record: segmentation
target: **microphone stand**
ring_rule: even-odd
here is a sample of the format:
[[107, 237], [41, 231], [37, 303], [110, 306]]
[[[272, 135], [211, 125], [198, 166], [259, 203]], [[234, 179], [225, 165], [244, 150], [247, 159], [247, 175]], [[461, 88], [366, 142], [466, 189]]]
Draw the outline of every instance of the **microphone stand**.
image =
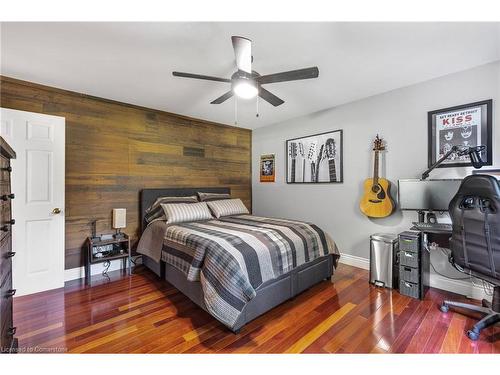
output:
[[428, 178], [431, 171], [438, 167], [441, 164], [447, 159], [454, 153], [456, 153], [459, 149], [460, 148], [456, 145], [452, 147], [450, 151], [449, 151], [432, 165], [423, 173], [421, 179], [424, 180]]
[[[422, 180], [424, 180], [428, 178], [431, 171], [438, 167], [440, 165], [446, 160], [453, 154], [458, 152], [459, 151], [459, 147], [455, 145], [444, 155], [432, 165], [422, 174], [421, 179]], [[418, 214], [418, 222], [423, 223], [425, 219], [425, 211], [419, 209]]]
[[468, 154], [471, 159], [472, 165], [475, 169], [479, 169], [485, 164], [481, 159], [479, 152], [480, 152], [486, 148], [482, 145], [480, 146], [461, 148], [455, 145], [442, 157], [438, 160], [428, 169], [423, 173], [421, 179], [424, 180], [429, 176], [430, 172], [440, 165], [454, 153], [456, 153], [459, 155], [463, 155]]

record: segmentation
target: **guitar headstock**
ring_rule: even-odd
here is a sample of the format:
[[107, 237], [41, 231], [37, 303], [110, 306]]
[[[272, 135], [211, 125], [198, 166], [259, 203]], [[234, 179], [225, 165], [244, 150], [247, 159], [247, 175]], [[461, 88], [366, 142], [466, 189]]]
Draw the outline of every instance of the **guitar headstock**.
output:
[[326, 140], [325, 147], [325, 155], [328, 160], [332, 160], [335, 158], [336, 154], [336, 144], [334, 139], [330, 138]]
[[291, 141], [290, 146], [289, 154], [292, 159], [295, 159], [297, 156], [297, 149], [298, 151], [297, 143]]
[[314, 141], [310, 143], [309, 149], [307, 157], [309, 160], [314, 162], [316, 161], [317, 147], [317, 143], [318, 142]]
[[383, 139], [379, 137], [378, 133], [374, 141], [374, 146], [373, 150], [376, 151], [384, 151], [385, 149], [385, 147]]
[[304, 146], [303, 142], [299, 142], [299, 153], [302, 158], [304, 158], [305, 157], [305, 153]]

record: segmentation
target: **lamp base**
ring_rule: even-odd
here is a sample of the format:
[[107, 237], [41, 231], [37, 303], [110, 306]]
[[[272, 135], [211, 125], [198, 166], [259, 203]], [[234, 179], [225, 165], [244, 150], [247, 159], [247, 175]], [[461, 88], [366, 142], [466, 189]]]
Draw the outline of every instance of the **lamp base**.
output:
[[122, 231], [117, 230], [115, 234], [112, 236], [116, 239], [123, 239], [125, 237], [124, 233], [120, 232]]

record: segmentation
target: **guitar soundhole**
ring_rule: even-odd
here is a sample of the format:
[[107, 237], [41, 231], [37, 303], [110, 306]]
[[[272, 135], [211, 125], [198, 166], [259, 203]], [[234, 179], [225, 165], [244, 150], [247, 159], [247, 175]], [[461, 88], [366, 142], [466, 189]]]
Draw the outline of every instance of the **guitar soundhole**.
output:
[[[372, 192], [375, 193], [378, 199], [381, 200], [385, 199], [386, 195], [384, 190], [383, 189], [380, 185], [373, 185], [372, 188]], [[377, 201], [376, 203], [378, 203]]]

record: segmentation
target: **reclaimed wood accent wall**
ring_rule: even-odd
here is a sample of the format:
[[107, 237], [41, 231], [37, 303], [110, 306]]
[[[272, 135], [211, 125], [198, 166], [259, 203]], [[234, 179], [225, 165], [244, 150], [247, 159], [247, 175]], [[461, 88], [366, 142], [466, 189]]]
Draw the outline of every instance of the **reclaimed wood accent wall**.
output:
[[219, 186], [231, 187], [232, 195], [242, 199], [251, 210], [251, 131], [109, 100], [0, 76], [0, 107], [66, 117], [66, 256], [65, 269], [83, 266], [83, 245], [91, 230], [90, 221], [97, 218], [97, 233], [112, 233], [111, 222], [112, 208], [127, 208], [127, 231], [135, 244], [140, 234], [139, 211], [139, 191], [144, 188]]

